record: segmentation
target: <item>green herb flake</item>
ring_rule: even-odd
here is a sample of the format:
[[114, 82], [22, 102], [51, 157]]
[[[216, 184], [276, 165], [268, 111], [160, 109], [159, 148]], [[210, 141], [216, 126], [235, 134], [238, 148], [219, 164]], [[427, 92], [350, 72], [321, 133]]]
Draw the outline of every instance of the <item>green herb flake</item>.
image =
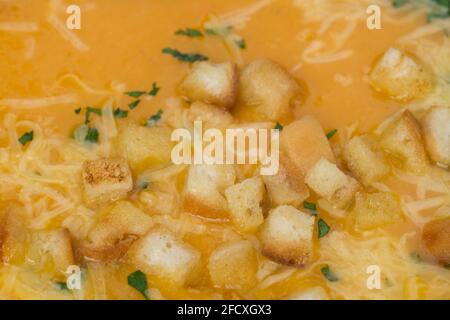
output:
[[208, 57], [198, 53], [183, 53], [176, 49], [168, 48], [163, 48], [162, 53], [170, 55], [182, 62], [189, 62], [204, 61], [208, 60]]
[[330, 265], [325, 265], [325, 266], [321, 268], [321, 272], [326, 279], [331, 282], [335, 282], [339, 280], [336, 275], [332, 272], [329, 266]]
[[100, 116], [102, 115], [102, 110], [100, 108], [96, 108], [88, 106], [86, 109], [85, 118], [85, 124], [89, 124], [90, 122], [90, 116], [92, 113], [96, 114]]
[[315, 215], [319, 214], [317, 212], [317, 208], [316, 204], [311, 202], [305, 201], [303, 203], [304, 210], [305, 209], [309, 210], [311, 214], [315, 216]]
[[395, 8], [399, 8], [402, 7], [408, 3], [408, 0], [393, 0], [392, 3], [392, 4]]
[[55, 285], [58, 290], [63, 291], [71, 291], [68, 287], [66, 283], [67, 282], [58, 281], [54, 283], [56, 284]]
[[192, 28], [187, 28], [185, 29], [180, 29], [175, 32], [175, 35], [181, 35], [189, 37], [202, 37], [203, 35], [203, 33], [199, 30]]
[[148, 284], [146, 275], [141, 271], [139, 270], [129, 274], [127, 280], [128, 280], [128, 284], [142, 294], [146, 300], [150, 299], [148, 295]]
[[17, 140], [23, 145], [23, 146], [27, 144], [27, 143], [32, 141], [34, 137], [34, 131], [30, 131], [25, 133]]
[[85, 139], [86, 142], [93, 143], [97, 143], [98, 141], [99, 134], [97, 129], [94, 127], [89, 127], [86, 134]]
[[123, 110], [123, 109], [118, 108], [116, 109], [115, 109], [113, 113], [114, 117], [119, 118], [126, 118], [128, 116], [128, 112], [127, 110]]
[[79, 108], [78, 108], [74, 110], [75, 114], [80, 114], [82, 109], [81, 107]]
[[241, 49], [246, 49], [246, 44], [245, 39], [237, 39], [236, 41], [235, 39], [235, 44]]
[[282, 125], [278, 122], [277, 122], [274, 128], [275, 129], [281, 131], [283, 130], [283, 125]]
[[152, 85], [152, 89], [148, 92], [148, 95], [152, 96], [156, 96], [158, 93], [160, 89], [161, 88], [157, 86], [156, 82], [155, 81]]
[[144, 91], [128, 91], [130, 92], [125, 92], [125, 94], [131, 97], [138, 98], [139, 98], [147, 93]]
[[335, 129], [331, 131], [326, 134], [328, 140], [331, 140], [335, 135], [338, 131], [339, 130]]
[[162, 109], [161, 111], [160, 109], [157, 113], [148, 118], [148, 120], [146, 122], [145, 126], [150, 127], [152, 127], [156, 125], [160, 120], [163, 113]]
[[329, 233], [330, 229], [330, 228], [326, 222], [322, 219], [319, 219], [318, 224], [318, 237], [319, 239], [323, 237]]
[[131, 110], [135, 109], [140, 103], [141, 101], [142, 100], [138, 99], [134, 101], [129, 104], [128, 105], [129, 109]]

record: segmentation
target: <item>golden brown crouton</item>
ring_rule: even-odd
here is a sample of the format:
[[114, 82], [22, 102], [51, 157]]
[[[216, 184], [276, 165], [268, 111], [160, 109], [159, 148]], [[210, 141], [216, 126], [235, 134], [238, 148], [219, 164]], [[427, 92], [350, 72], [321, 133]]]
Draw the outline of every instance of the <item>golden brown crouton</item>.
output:
[[96, 160], [86, 160], [83, 165], [82, 176], [84, 195], [84, 199], [88, 205], [93, 206], [104, 204], [117, 200], [126, 196], [128, 192], [132, 190], [133, 184], [131, 173], [127, 162], [123, 159], [118, 158], [114, 159], [101, 158]]
[[383, 133], [381, 139], [381, 145], [383, 149], [395, 159], [405, 164], [406, 168], [416, 173], [422, 173], [429, 163], [425, 150], [420, 126], [415, 118], [410, 111], [406, 110], [399, 119], [388, 127]]
[[151, 218], [144, 213], [129, 202], [125, 201], [119, 201], [114, 205], [112, 209], [103, 216], [99, 220], [90, 231], [81, 251], [83, 255], [100, 260], [113, 260], [122, 256], [134, 240], [140, 236], [144, 235], [152, 225]]
[[144, 170], [171, 163], [171, 155], [172, 149], [175, 144], [171, 139], [172, 130], [167, 127], [147, 127], [130, 124], [120, 132], [116, 141], [116, 154], [121, 157], [124, 157], [128, 162], [132, 170], [136, 173], [138, 173]]
[[259, 59], [248, 65], [242, 72], [239, 93], [238, 104], [234, 113], [241, 119], [252, 121], [259, 121], [263, 120], [276, 121], [285, 120], [291, 115], [292, 103], [299, 91], [299, 86], [289, 73], [276, 63], [266, 59]]
[[291, 163], [290, 165], [287, 160], [282, 155], [280, 158], [279, 171], [274, 175], [267, 175], [261, 176], [264, 182], [268, 192], [272, 204], [276, 206], [285, 204], [288, 205], [296, 206], [300, 205], [303, 201], [309, 197], [309, 191], [304, 182], [302, 177], [296, 174], [294, 170], [290, 170]]
[[207, 104], [198, 101], [191, 104], [188, 116], [189, 120], [193, 122], [197, 120], [202, 121], [203, 128], [216, 128], [221, 129], [226, 128], [231, 125], [233, 121], [233, 117], [228, 111], [224, 110], [212, 105]]
[[365, 135], [361, 136], [357, 136], [351, 139], [344, 148], [343, 157], [348, 167], [351, 171], [364, 185], [368, 186], [384, 177], [389, 172], [390, 168], [382, 152], [378, 150], [374, 141], [369, 135]]
[[211, 104], [228, 109], [234, 105], [238, 89], [239, 77], [237, 68], [235, 64], [231, 62], [219, 63], [214, 63], [207, 61], [193, 63], [190, 73], [185, 77], [180, 85], [179, 84], [178, 90], [181, 95], [186, 96], [189, 100], [194, 101], [198, 100], [206, 103]]
[[174, 234], [162, 227], [158, 226], [153, 228], [143, 237], [132, 245], [127, 254], [132, 263], [139, 269], [145, 272], [153, 275], [177, 285], [183, 285], [189, 282], [198, 270], [200, 262], [200, 253], [195, 249], [178, 238]]
[[447, 218], [443, 218], [431, 221], [424, 226], [422, 234], [422, 240], [425, 246], [428, 250], [436, 259], [440, 263], [446, 266], [450, 265], [450, 217], [445, 217]]
[[292, 163], [296, 167], [299, 172], [299, 174], [304, 176], [311, 167], [314, 166], [319, 159], [324, 158], [331, 162], [335, 163], [335, 158], [328, 140], [319, 122], [311, 116], [306, 116], [298, 120], [297, 120], [284, 127], [281, 133], [281, 147]]
[[334, 164], [322, 157], [307, 173], [305, 180], [306, 184], [319, 195], [325, 198], [336, 207], [342, 209], [348, 207], [351, 203], [357, 190], [360, 189], [360, 184], [353, 178], [344, 173]]
[[226, 289], [245, 290], [256, 284], [257, 260], [255, 251], [250, 241], [246, 240], [240, 240], [233, 242], [224, 244], [215, 249], [210, 255], [208, 263], [208, 269], [213, 285], [217, 287]]
[[392, 194], [384, 192], [376, 192], [374, 193], [357, 193], [353, 211], [355, 216], [355, 224], [357, 229], [364, 230], [368, 230], [382, 227], [400, 220], [402, 216], [402, 211], [399, 202]]
[[262, 251], [265, 256], [279, 263], [292, 266], [301, 267], [307, 264], [311, 261], [313, 254], [313, 243], [314, 217], [308, 214], [302, 212], [291, 206], [282, 205], [272, 210], [264, 223], [261, 240], [263, 247]]
[[263, 199], [264, 193], [264, 185], [260, 177], [254, 177], [245, 180], [226, 189], [225, 194], [230, 212], [231, 219], [236, 226], [243, 231], [250, 231], [255, 229], [263, 223], [264, 219], [261, 206], [260, 204]]
[[421, 122], [426, 148], [431, 159], [438, 163], [450, 166], [450, 107], [432, 107], [423, 118]]
[[225, 189], [233, 184], [235, 180], [235, 173], [232, 165], [191, 165], [189, 170], [185, 186], [183, 204], [184, 210], [190, 213], [213, 219], [223, 219], [228, 218], [228, 206], [224, 194]]
[[7, 208], [5, 213], [0, 221], [0, 255], [2, 263], [15, 264], [22, 264], [26, 256], [27, 246], [29, 239], [29, 233], [26, 227], [26, 220], [23, 213], [17, 208]]
[[371, 85], [377, 90], [390, 96], [391, 98], [402, 101], [407, 101], [420, 96], [430, 90], [433, 81], [430, 73], [412, 57], [401, 51], [395, 48], [390, 48], [376, 64], [370, 74]]

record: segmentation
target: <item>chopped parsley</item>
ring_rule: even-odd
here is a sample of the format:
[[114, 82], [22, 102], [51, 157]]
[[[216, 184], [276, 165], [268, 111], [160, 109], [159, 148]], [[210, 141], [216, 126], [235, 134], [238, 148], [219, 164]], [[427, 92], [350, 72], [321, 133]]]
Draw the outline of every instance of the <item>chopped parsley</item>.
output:
[[100, 116], [102, 115], [102, 110], [100, 108], [96, 108], [88, 106], [86, 109], [85, 118], [85, 124], [89, 124], [90, 122], [90, 116], [92, 113], [96, 114]]
[[141, 101], [142, 100], [138, 99], [134, 101], [129, 104], [128, 105], [129, 109], [131, 110], [135, 109], [140, 103]]
[[405, 5], [408, 1], [409, 0], [393, 0], [392, 4], [395, 8], [399, 8]]
[[127, 110], [123, 110], [119, 108], [116, 108], [113, 113], [114, 117], [119, 118], [126, 118], [128, 116], [128, 112]]
[[148, 127], [152, 127], [156, 125], [160, 120], [163, 113], [163, 112], [164, 111], [160, 110], [155, 114], [153, 115], [148, 118], [145, 124]]
[[241, 49], [246, 49], [246, 43], [244, 39], [237, 39], [236, 41], [235, 39], [235, 44]]
[[311, 215], [315, 215], [314, 216], [318, 214], [317, 212], [317, 208], [315, 203], [310, 202], [306, 201], [303, 202], [303, 207], [308, 210], [310, 211]]
[[17, 140], [23, 145], [23, 146], [27, 144], [27, 143], [32, 141], [34, 137], [34, 131], [30, 131], [25, 133]]
[[91, 143], [97, 143], [98, 141], [99, 134], [97, 129], [94, 127], [88, 127], [88, 129], [85, 137], [85, 141]]
[[331, 282], [335, 282], [339, 280], [336, 275], [332, 272], [329, 266], [330, 265], [325, 265], [325, 266], [321, 268], [321, 272], [326, 279]]
[[156, 96], [158, 93], [160, 89], [161, 88], [157, 86], [156, 82], [155, 81], [152, 85], [152, 89], [148, 92], [148, 95], [152, 96]]
[[319, 219], [318, 224], [318, 237], [319, 239], [323, 237], [329, 233], [330, 229], [330, 228], [326, 222], [322, 219]]
[[185, 29], [180, 29], [175, 32], [175, 35], [181, 35], [189, 37], [202, 37], [203, 35], [203, 33], [199, 30], [192, 28], [187, 28]]
[[74, 110], [75, 114], [80, 114], [82, 109], [80, 106], [79, 108], [78, 108]]
[[283, 130], [283, 125], [282, 125], [278, 122], [277, 122], [274, 128], [275, 129], [281, 131]]
[[209, 35], [218, 36], [225, 36], [229, 35], [233, 28], [232, 26], [223, 26], [219, 27], [209, 28], [206, 29], [206, 33]]
[[163, 48], [162, 53], [170, 55], [182, 62], [190, 62], [203, 61], [208, 60], [208, 57], [198, 53], [183, 53], [176, 49], [168, 48]]
[[125, 94], [131, 97], [138, 98], [139, 98], [147, 93], [144, 91], [128, 91], [130, 92], [125, 92]]
[[338, 131], [339, 130], [335, 129], [331, 131], [326, 134], [326, 135], [328, 139], [329, 140], [333, 138], [334, 136]]
[[71, 291], [68, 287], [66, 283], [67, 282], [58, 281], [54, 283], [56, 284], [55, 285], [58, 290], [63, 291]]
[[148, 294], [148, 284], [146, 275], [141, 271], [139, 270], [129, 274], [127, 280], [129, 285], [141, 293], [146, 300], [149, 300], [150, 298]]

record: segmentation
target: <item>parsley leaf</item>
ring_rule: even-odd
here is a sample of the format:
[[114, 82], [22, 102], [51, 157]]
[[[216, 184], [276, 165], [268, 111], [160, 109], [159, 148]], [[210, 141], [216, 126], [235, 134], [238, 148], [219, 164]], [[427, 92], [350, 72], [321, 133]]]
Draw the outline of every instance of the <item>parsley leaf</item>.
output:
[[280, 131], [283, 130], [283, 125], [282, 125], [278, 122], [277, 122], [274, 128], [275, 129]]
[[203, 33], [199, 30], [192, 28], [187, 28], [185, 29], [180, 29], [175, 32], [176, 35], [181, 35], [189, 37], [202, 37], [203, 35]]
[[148, 287], [147, 278], [145, 274], [141, 271], [139, 270], [129, 274], [127, 280], [128, 280], [128, 284], [142, 294], [146, 300], [150, 299], [148, 295]]
[[74, 110], [75, 114], [80, 114], [82, 109], [81, 107], [79, 108], [78, 108]]
[[331, 282], [335, 282], [339, 280], [334, 274], [331, 270], [329, 266], [330, 265], [325, 265], [325, 266], [321, 268], [321, 272], [326, 279]]
[[136, 108], [139, 104], [141, 101], [142, 100], [138, 99], [133, 102], [129, 104], [128, 105], [129, 109], [132, 110]]
[[89, 124], [90, 122], [90, 117], [91, 113], [92, 113], [96, 114], [100, 116], [102, 115], [102, 111], [101, 109], [88, 106], [86, 109], [85, 118], [85, 124]]
[[56, 282], [55, 283], [55, 284], [58, 290], [63, 291], [71, 291], [68, 287], [66, 282], [62, 282], [58, 281]]
[[237, 39], [236, 41], [235, 39], [235, 44], [241, 49], [246, 49], [246, 43], [244, 39]]
[[118, 108], [116, 109], [115, 109], [113, 113], [114, 117], [119, 118], [126, 118], [128, 116], [128, 112], [127, 110], [123, 110], [119, 108]]
[[148, 118], [145, 125], [148, 127], [152, 127], [156, 125], [160, 120], [163, 113], [162, 109], [161, 111], [160, 109], [157, 113]]
[[94, 127], [89, 127], [86, 134], [85, 139], [86, 142], [95, 143], [99, 142], [98, 141], [99, 134], [97, 129]]
[[395, 8], [399, 8], [405, 5], [408, 1], [409, 0], [393, 0], [392, 4]]
[[190, 62], [203, 61], [208, 60], [208, 57], [198, 53], [183, 53], [176, 49], [168, 48], [163, 48], [162, 53], [171, 55], [172, 56], [180, 61], [185, 62]]
[[152, 89], [148, 92], [148, 95], [152, 96], [156, 96], [158, 93], [160, 89], [161, 88], [157, 86], [156, 82], [155, 81], [152, 85]]
[[138, 98], [146, 94], [146, 92], [144, 91], [128, 91], [130, 92], [125, 92], [125, 94], [131, 97]]
[[329, 230], [330, 232], [330, 227], [328, 225], [323, 219], [319, 219], [318, 224], [318, 237], [319, 239], [323, 237], [328, 234]]
[[334, 136], [338, 131], [339, 130], [335, 129], [331, 131], [326, 134], [326, 135], [328, 139], [329, 140], [333, 138]]
[[305, 201], [303, 203], [303, 207], [308, 210], [310, 211], [311, 215], [317, 216], [315, 215], [319, 214], [317, 213], [317, 209], [316, 204], [311, 202]]
[[34, 131], [30, 131], [25, 133], [17, 140], [23, 145], [23, 146], [27, 144], [27, 143], [32, 141], [34, 137]]

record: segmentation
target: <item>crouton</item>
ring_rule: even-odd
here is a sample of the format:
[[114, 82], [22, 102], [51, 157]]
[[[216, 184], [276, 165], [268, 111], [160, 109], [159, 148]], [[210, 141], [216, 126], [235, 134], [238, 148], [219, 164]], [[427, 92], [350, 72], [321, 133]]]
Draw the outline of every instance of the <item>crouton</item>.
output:
[[225, 194], [230, 212], [231, 219], [238, 228], [243, 231], [250, 231], [254, 230], [263, 223], [264, 219], [262, 209], [260, 204], [263, 199], [264, 193], [264, 185], [260, 177], [254, 177], [245, 180], [226, 189]]
[[432, 107], [423, 118], [421, 122], [426, 148], [431, 159], [438, 163], [450, 166], [450, 107]]
[[279, 263], [297, 267], [302, 267], [310, 262], [313, 256], [313, 242], [314, 224], [315, 220], [314, 216], [304, 213], [291, 206], [283, 205], [270, 211], [269, 215], [264, 223], [261, 239], [263, 248], [262, 253], [267, 257]]
[[284, 156], [280, 155], [279, 171], [274, 175], [267, 175], [261, 176], [264, 182], [268, 192], [271, 201], [274, 206], [284, 205], [283, 204], [295, 206], [300, 205], [303, 201], [309, 197], [309, 191], [301, 177], [297, 175], [290, 169], [290, 165], [288, 161]]
[[252, 244], [247, 240], [239, 240], [237, 241], [223, 244], [217, 248], [212, 252], [208, 262], [208, 268], [211, 280], [214, 286], [219, 288], [239, 290], [244, 290], [250, 288], [256, 284], [256, 273], [258, 268], [256, 254]]
[[379, 60], [371, 71], [369, 76], [374, 89], [388, 95], [393, 99], [401, 101], [407, 101], [420, 96], [427, 92], [431, 89], [433, 81], [431, 74], [414, 58], [403, 52], [395, 48], [390, 48]]
[[83, 255], [100, 260], [114, 260], [119, 258], [123, 255], [134, 240], [138, 237], [143, 235], [149, 230], [153, 223], [150, 217], [129, 202], [125, 201], [120, 201], [114, 204], [112, 209], [99, 219], [89, 232], [86, 240], [81, 251]]
[[180, 95], [186, 96], [189, 100], [194, 101], [198, 100], [208, 104], [212, 104], [227, 109], [233, 106], [235, 102], [238, 88], [239, 79], [238, 70], [235, 64], [231, 62], [219, 63], [214, 63], [207, 61], [193, 63], [191, 70], [181, 83], [178, 88]]
[[417, 121], [410, 111], [406, 110], [399, 119], [388, 127], [383, 133], [381, 137], [381, 147], [396, 160], [405, 165], [407, 169], [420, 174], [428, 165], [428, 159], [425, 150], [424, 143], [422, 138], [421, 129]]
[[141, 126], [130, 124], [123, 129], [118, 135], [116, 142], [116, 151], [117, 155], [126, 158], [132, 170], [136, 173], [149, 169], [171, 163], [171, 155], [172, 149], [175, 144], [171, 139], [172, 130], [167, 127], [157, 127], [159, 126], [149, 127]]
[[311, 116], [306, 116], [298, 120], [297, 120], [284, 127], [280, 135], [281, 141], [281, 149], [288, 157], [297, 169], [299, 174], [304, 176], [309, 169], [322, 157], [333, 163], [335, 162], [335, 158], [328, 140], [319, 122]]
[[29, 248], [27, 256], [28, 259], [34, 261], [34, 266], [39, 266], [48, 270], [53, 269], [57, 273], [65, 273], [68, 267], [75, 264], [75, 262], [71, 240], [70, 233], [65, 229], [56, 229], [58, 230], [44, 231], [37, 231], [32, 234]]
[[190, 166], [185, 186], [183, 204], [184, 210], [190, 213], [212, 219], [224, 219], [228, 218], [228, 207], [227, 202], [223, 194], [226, 188], [234, 184], [235, 178], [235, 173], [232, 165], [194, 165]]
[[88, 160], [83, 163], [82, 177], [84, 196], [85, 201], [88, 205], [93, 206], [104, 204], [117, 200], [126, 196], [128, 192], [132, 190], [133, 184], [131, 173], [127, 162], [123, 159], [112, 159], [103, 158], [95, 160]]
[[27, 249], [27, 244], [29, 240], [29, 233], [26, 227], [26, 220], [23, 214], [19, 208], [10, 208], [12, 207], [6, 209], [5, 213], [0, 222], [0, 258], [3, 263], [14, 264], [22, 264], [25, 260]]
[[174, 234], [160, 226], [153, 228], [143, 237], [132, 245], [127, 254], [132, 264], [144, 272], [154, 275], [159, 278], [170, 282], [176, 285], [183, 285], [188, 283], [195, 275], [199, 269], [200, 259], [200, 252], [176, 237]]
[[293, 101], [299, 93], [299, 87], [294, 78], [283, 68], [279, 65], [267, 59], [259, 59], [248, 65], [242, 72], [237, 106], [234, 111], [235, 115], [244, 120], [253, 121], [282, 121], [288, 119], [291, 115], [292, 111]]
[[425, 225], [422, 232], [422, 240], [425, 246], [430, 253], [435, 257], [437, 261], [445, 266], [450, 265], [450, 216], [445, 218], [438, 219], [430, 222]]
[[374, 141], [369, 135], [355, 136], [347, 143], [344, 149], [343, 157], [349, 169], [356, 177], [360, 181], [366, 186], [368, 186], [384, 177], [389, 172], [390, 168], [382, 152], [378, 150]]
[[383, 227], [389, 224], [391, 224], [400, 220], [402, 216], [402, 211], [399, 202], [392, 194], [384, 192], [377, 192], [373, 193], [357, 193], [355, 201], [355, 205], [353, 211], [355, 219], [355, 225], [358, 230], [368, 230]]
[[306, 184], [319, 195], [323, 197], [333, 205], [338, 208], [342, 209], [348, 207], [351, 203], [357, 190], [360, 189], [360, 184], [353, 178], [344, 173], [334, 164], [322, 157], [307, 173], [305, 180]]
[[188, 115], [190, 121], [194, 122], [194, 121], [198, 120], [202, 121], [203, 128], [214, 128], [223, 129], [228, 127], [233, 122], [233, 118], [231, 114], [227, 111], [219, 108], [215, 106], [207, 104], [198, 101], [191, 104]]

